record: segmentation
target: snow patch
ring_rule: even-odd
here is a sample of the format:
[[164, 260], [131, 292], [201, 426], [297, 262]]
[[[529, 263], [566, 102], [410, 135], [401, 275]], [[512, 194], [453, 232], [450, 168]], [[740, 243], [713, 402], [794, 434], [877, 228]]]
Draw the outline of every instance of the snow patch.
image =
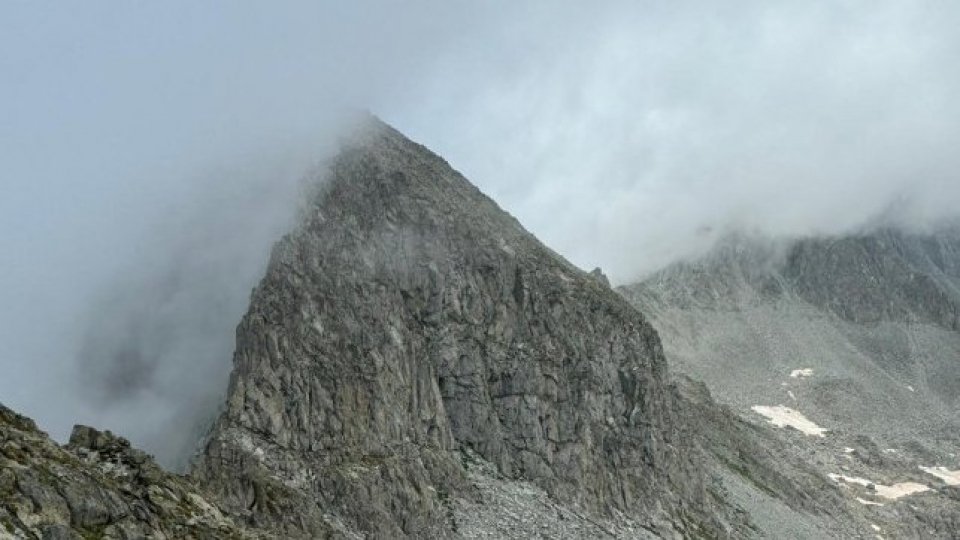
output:
[[920, 466], [919, 468], [925, 472], [938, 478], [948, 485], [953, 486], [960, 485], [960, 470], [953, 471], [941, 466], [935, 467], [928, 467]]
[[883, 507], [884, 505], [883, 503], [879, 503], [879, 502], [868, 500], [857, 496], [856, 500], [862, 504], [865, 505], [870, 506], [874, 506]]
[[750, 408], [755, 412], [767, 418], [770, 423], [777, 427], [784, 427], [788, 426], [798, 430], [807, 435], [823, 437], [827, 429], [820, 427], [796, 410], [783, 406], [766, 406], [756, 405]]
[[895, 500], [910, 495], [931, 490], [928, 486], [914, 482], [902, 482], [889, 486], [878, 484], [866, 479], [858, 477], [851, 477], [833, 473], [828, 474], [832, 481], [860, 485], [869, 489], [873, 485], [872, 491], [877, 495], [882, 498], [890, 500]]
[[813, 368], [803, 368], [801, 369], [795, 369], [790, 372], [790, 377], [793, 378], [809, 377], [813, 375]]

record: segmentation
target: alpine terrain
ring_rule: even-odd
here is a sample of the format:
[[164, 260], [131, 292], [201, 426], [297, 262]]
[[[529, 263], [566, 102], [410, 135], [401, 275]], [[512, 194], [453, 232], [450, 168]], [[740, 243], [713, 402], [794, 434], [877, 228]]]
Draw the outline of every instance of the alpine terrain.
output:
[[848, 498], [858, 501], [873, 520], [894, 519], [904, 523], [914, 513], [928, 524], [890, 537], [954, 537], [960, 529], [960, 355], [960, 229], [947, 226], [933, 231], [915, 233], [885, 226], [849, 236], [778, 241], [755, 237], [731, 236], [700, 260], [676, 264], [619, 291], [650, 318], [675, 369], [705, 382], [718, 399], [755, 424], [787, 429], [784, 435], [797, 443], [792, 458], [813, 465], [836, 482]]
[[365, 117], [335, 158], [311, 175], [309, 199], [296, 228], [279, 240], [236, 333], [236, 348], [224, 405], [186, 476], [166, 473], [121, 437], [79, 425], [64, 447], [53, 442], [24, 417], [0, 409], [0, 538], [701, 538], [948, 537], [960, 529], [956, 424], [958, 325], [960, 245], [955, 236], [915, 237], [886, 233], [841, 240], [798, 242], [784, 251], [731, 244], [702, 262], [672, 267], [644, 282], [615, 292], [599, 271], [586, 274], [549, 249], [439, 157], [373, 117]]

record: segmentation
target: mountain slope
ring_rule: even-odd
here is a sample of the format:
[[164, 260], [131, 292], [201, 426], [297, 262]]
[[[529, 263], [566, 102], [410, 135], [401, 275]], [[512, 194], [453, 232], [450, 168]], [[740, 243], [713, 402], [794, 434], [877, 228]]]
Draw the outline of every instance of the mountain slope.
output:
[[[677, 264], [619, 291], [649, 317], [662, 339], [673, 368], [705, 382], [718, 400], [760, 426], [775, 421], [808, 430], [809, 436], [796, 431], [785, 434], [799, 445], [793, 455], [827, 474], [866, 478], [877, 484], [917, 483], [930, 490], [892, 503], [868, 489], [847, 491], [850, 498], [897, 507], [901, 521], [933, 522], [930, 530], [944, 532], [960, 522], [960, 509], [952, 486], [927, 470], [960, 470], [956, 455], [960, 445], [958, 411], [960, 392], [960, 334], [957, 330], [960, 237], [954, 229], [926, 235], [884, 230], [838, 238], [811, 238], [787, 243], [735, 236], [698, 261]], [[915, 516], [909, 506], [922, 508]]]
[[[601, 272], [585, 274], [548, 249], [441, 159], [374, 118], [368, 118], [315, 180], [315, 188], [296, 228], [276, 244], [264, 278], [252, 294], [249, 310], [237, 329], [237, 344], [227, 400], [187, 478], [166, 474], [122, 439], [81, 426], [65, 449], [54, 444], [22, 417], [0, 414], [0, 513], [7, 536], [56, 538], [102, 537], [433, 538], [627, 538], [863, 537], [876, 527], [905, 536], [948, 530], [958, 525], [945, 497], [931, 498], [925, 508], [943, 511], [932, 518], [893, 506], [881, 517], [844, 492], [816, 460], [799, 459], [797, 440], [716, 404], [705, 385], [669, 373], [660, 337], [639, 311], [609, 287]], [[679, 279], [674, 297], [637, 288], [660, 324], [677, 298], [701, 310], [742, 310], [743, 299], [780, 294], [762, 272], [746, 288], [736, 265], [706, 289]], [[856, 443], [865, 460], [885, 461], [867, 439]], [[682, 352], [678, 332], [668, 333], [668, 353]], [[677, 355], [683, 368], [696, 364], [697, 355]], [[717, 290], [738, 291], [726, 300]]]
[[[195, 474], [218, 489], [239, 513], [253, 507], [256, 521], [270, 520], [292, 532], [358, 531], [377, 536], [446, 536], [464, 521], [452, 512], [449, 501], [476, 499], [463, 452], [471, 452], [508, 479], [530, 481], [563, 504], [597, 516], [627, 515], [651, 531], [721, 530], [725, 511], [711, 502], [693, 460], [696, 454], [679, 435], [678, 405], [667, 385], [665, 364], [657, 335], [638, 313], [613, 291], [550, 251], [437, 156], [372, 118], [333, 162], [300, 226], [276, 246], [266, 276], [253, 294], [251, 308], [238, 329], [238, 343], [226, 410], [216, 425]], [[289, 523], [292, 508], [300, 521]]]

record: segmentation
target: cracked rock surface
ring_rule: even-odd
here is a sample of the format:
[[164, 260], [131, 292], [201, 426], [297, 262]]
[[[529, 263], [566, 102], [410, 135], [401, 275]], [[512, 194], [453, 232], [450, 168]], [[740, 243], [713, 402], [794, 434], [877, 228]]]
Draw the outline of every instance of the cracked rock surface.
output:
[[220, 494], [233, 510], [258, 524], [270, 523], [290, 534], [348, 534], [349, 530], [380, 537], [453, 535], [456, 527], [448, 501], [480, 497], [460, 459], [467, 450], [493, 465], [503, 478], [527, 482], [559, 502], [598, 516], [627, 515], [661, 535], [681, 535], [736, 527], [727, 508], [708, 497], [691, 440], [679, 436], [679, 404], [669, 389], [659, 337], [641, 315], [601, 280], [576, 268], [543, 245], [439, 157], [371, 117], [318, 179], [316, 194], [299, 227], [276, 245], [265, 277], [253, 294], [250, 309], [240, 325], [226, 409], [216, 424], [193, 474]]
[[58, 445], [37, 429], [32, 421], [0, 405], [0, 538], [45, 539], [208, 538], [260, 538], [224, 515], [208, 494], [186, 478], [164, 472], [144, 453], [131, 447], [125, 439], [83, 426], [76, 426], [68, 446]]

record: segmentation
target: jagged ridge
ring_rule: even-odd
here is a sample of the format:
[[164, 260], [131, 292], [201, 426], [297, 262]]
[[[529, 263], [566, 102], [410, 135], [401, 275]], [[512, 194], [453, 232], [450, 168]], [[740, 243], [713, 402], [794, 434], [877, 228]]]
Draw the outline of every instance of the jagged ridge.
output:
[[58, 446], [30, 420], [0, 405], [0, 538], [34, 539], [129, 538], [260, 538], [261, 534], [248, 530], [223, 514], [211, 497], [188, 479], [162, 471], [149, 456], [131, 446], [125, 439], [84, 426], [75, 427], [68, 446]]

